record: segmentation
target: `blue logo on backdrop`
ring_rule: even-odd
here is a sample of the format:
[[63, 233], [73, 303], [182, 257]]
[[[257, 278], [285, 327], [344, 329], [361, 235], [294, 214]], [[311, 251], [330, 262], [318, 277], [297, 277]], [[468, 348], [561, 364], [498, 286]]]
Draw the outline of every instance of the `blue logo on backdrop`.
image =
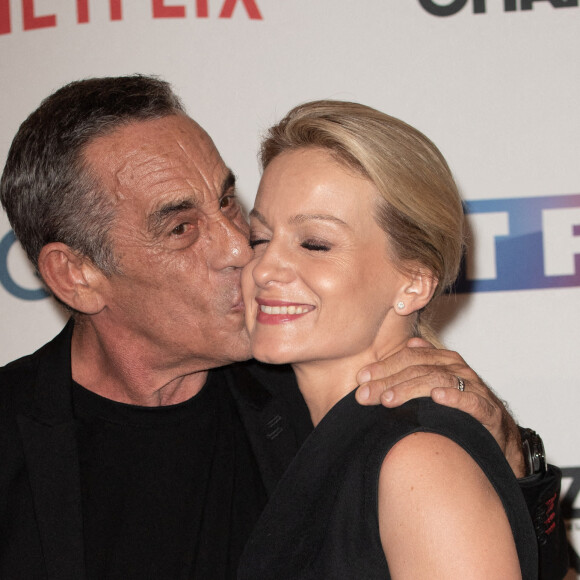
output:
[[456, 286], [456, 292], [470, 292], [532, 289], [580, 286], [580, 194], [573, 195], [532, 198], [481, 200], [466, 202], [466, 212], [469, 216], [474, 236], [473, 248], [466, 260]]
[[0, 283], [5, 289], [9, 293], [23, 300], [39, 300], [50, 296], [43, 288], [33, 289], [28, 289], [21, 286], [14, 280], [9, 271], [8, 266], [8, 255], [10, 250], [16, 239], [12, 231], [9, 231], [0, 241]]
[[[580, 286], [580, 194], [531, 198], [500, 199], [470, 201], [465, 203], [466, 212], [469, 216], [474, 238], [473, 248], [465, 260], [455, 288], [458, 293], [491, 291], [520, 290]], [[8, 267], [8, 252], [16, 241], [14, 235], [10, 230], [0, 241], [0, 283], [11, 295], [24, 300], [38, 300], [46, 298], [48, 294], [43, 288], [33, 289], [24, 288], [16, 282]]]

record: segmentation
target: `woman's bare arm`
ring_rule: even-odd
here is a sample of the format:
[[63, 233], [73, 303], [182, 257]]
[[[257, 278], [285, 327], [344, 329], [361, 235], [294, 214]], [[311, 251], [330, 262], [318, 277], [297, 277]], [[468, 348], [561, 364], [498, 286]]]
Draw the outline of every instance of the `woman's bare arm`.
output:
[[379, 519], [381, 539], [393, 580], [426, 579], [431, 580], [457, 578], [474, 580], [503, 579], [521, 579], [521, 574], [516, 549], [511, 530], [501, 502], [494, 489], [477, 464], [460, 446], [445, 437], [430, 433], [414, 433], [397, 443], [384, 459], [379, 480]]

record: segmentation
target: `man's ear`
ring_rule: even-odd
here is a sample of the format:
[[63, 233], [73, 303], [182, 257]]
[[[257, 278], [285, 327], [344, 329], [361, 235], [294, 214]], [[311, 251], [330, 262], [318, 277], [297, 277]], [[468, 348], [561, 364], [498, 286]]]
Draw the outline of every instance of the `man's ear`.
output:
[[38, 261], [38, 269], [44, 281], [57, 298], [76, 311], [86, 314], [96, 314], [104, 308], [104, 302], [101, 292], [101, 284], [105, 276], [89, 259], [79, 255], [64, 243], [54, 242], [46, 245], [41, 249]]
[[407, 315], [420, 310], [426, 306], [430, 301], [437, 287], [438, 281], [436, 277], [428, 270], [424, 268], [419, 268], [408, 275], [406, 282], [402, 288], [395, 305], [395, 311], [400, 314]]

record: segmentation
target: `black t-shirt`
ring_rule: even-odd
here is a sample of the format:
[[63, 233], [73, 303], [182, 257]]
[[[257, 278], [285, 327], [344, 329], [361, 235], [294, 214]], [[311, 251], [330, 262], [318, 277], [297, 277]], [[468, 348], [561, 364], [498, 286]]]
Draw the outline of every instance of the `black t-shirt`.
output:
[[139, 407], [111, 401], [75, 385], [73, 398], [78, 430], [86, 570], [88, 579], [219, 579], [234, 578], [241, 551], [267, 499], [252, 452], [222, 371], [211, 371], [207, 383], [198, 395], [181, 404], [163, 407]]

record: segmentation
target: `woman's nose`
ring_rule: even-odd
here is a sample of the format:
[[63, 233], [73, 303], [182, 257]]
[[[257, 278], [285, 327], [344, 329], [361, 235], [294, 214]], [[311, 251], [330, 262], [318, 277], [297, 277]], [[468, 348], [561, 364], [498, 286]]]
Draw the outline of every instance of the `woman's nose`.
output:
[[255, 263], [253, 267], [252, 275], [257, 286], [264, 287], [269, 286], [275, 283], [285, 284], [291, 281], [294, 275], [293, 270], [287, 256], [272, 240], [265, 249], [261, 250], [260, 255], [254, 259]]

